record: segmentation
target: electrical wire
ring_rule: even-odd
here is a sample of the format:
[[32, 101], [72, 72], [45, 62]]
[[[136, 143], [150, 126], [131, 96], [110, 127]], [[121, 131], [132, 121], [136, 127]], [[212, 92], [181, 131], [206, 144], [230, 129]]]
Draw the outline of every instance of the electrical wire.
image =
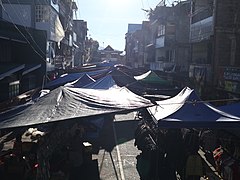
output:
[[147, 18], [148, 18], [147, 10], [145, 10], [143, 0], [141, 0], [142, 9], [144, 12], [144, 17]]
[[[29, 31], [28, 31], [27, 27], [23, 25], [23, 26], [31, 39], [36, 46], [42, 54], [45, 54], [36, 42]], [[23, 24], [25, 24], [25, 22], [23, 18], [20, 18], [15, 10], [14, 6], [13, 8], [11, 1], [10, 3], [10, 0], [7, 0], [9, 3], [14, 13]], [[19, 1], [20, 0], [17, 0], [19, 6], [20, 5], [21, 5]]]

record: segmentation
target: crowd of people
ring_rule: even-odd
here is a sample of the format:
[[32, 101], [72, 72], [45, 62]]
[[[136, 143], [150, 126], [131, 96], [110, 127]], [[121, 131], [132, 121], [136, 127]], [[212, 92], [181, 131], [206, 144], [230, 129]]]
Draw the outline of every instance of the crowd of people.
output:
[[155, 123], [145, 116], [145, 118], [141, 119], [137, 128], [135, 132], [135, 144], [141, 152], [137, 157], [137, 169], [139, 173], [141, 180], [153, 180], [162, 179], [175, 180], [179, 179], [184, 180], [198, 180], [206, 175], [205, 169], [202, 158], [198, 153], [200, 142], [199, 136], [199, 132], [193, 129], [161, 129], [157, 127]]

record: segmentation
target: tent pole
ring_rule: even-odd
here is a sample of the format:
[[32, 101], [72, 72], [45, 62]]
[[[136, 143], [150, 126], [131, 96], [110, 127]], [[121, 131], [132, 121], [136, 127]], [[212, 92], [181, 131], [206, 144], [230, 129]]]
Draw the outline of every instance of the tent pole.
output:
[[158, 179], [159, 178], [158, 176], [158, 172], [159, 166], [158, 168], [159, 164], [159, 161], [158, 163], [159, 159], [159, 146], [158, 148], [159, 142], [158, 144], [159, 138], [158, 140], [159, 133], [159, 129], [157, 124], [157, 130], [156, 143], [156, 147], [157, 153], [156, 157], [157, 155], [156, 166], [156, 170], [155, 175], [156, 177], [154, 178]]
[[113, 166], [115, 174], [117, 180], [119, 180], [118, 176], [114, 162], [111, 152], [109, 152], [110, 156]]
[[105, 155], [106, 150], [104, 150], [104, 152], [100, 166], [99, 170], [99, 174], [101, 174], [102, 166], [103, 168], [103, 163]]

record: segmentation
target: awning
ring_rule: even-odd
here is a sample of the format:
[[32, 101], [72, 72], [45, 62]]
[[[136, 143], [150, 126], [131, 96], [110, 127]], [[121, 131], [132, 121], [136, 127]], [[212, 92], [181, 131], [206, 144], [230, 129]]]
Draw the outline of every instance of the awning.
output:
[[26, 65], [22, 74], [23, 75], [25, 75], [41, 67], [41, 64], [36, 64], [38, 65], [34, 64], [30, 64], [32, 65]]
[[14, 73], [15, 73], [25, 68], [25, 65], [23, 64], [19, 65], [18, 63], [18, 65], [14, 64], [10, 64], [6, 65], [1, 65], [0, 70], [0, 80], [4, 79], [5, 77], [9, 76]]

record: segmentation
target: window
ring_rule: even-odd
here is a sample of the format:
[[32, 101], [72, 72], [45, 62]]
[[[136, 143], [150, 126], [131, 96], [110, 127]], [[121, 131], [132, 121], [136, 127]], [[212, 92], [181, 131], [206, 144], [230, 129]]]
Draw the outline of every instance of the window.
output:
[[18, 95], [19, 95], [19, 85], [20, 85], [19, 81], [15, 81], [10, 83], [9, 84], [9, 98], [12, 98]]
[[158, 28], [158, 36], [165, 35], [165, 25], [159, 25]]
[[50, 10], [49, 6], [45, 5], [37, 5], [36, 8], [36, 22], [49, 22], [50, 16]]
[[170, 62], [174, 62], [175, 60], [175, 50], [167, 50], [166, 53], [166, 61]]

